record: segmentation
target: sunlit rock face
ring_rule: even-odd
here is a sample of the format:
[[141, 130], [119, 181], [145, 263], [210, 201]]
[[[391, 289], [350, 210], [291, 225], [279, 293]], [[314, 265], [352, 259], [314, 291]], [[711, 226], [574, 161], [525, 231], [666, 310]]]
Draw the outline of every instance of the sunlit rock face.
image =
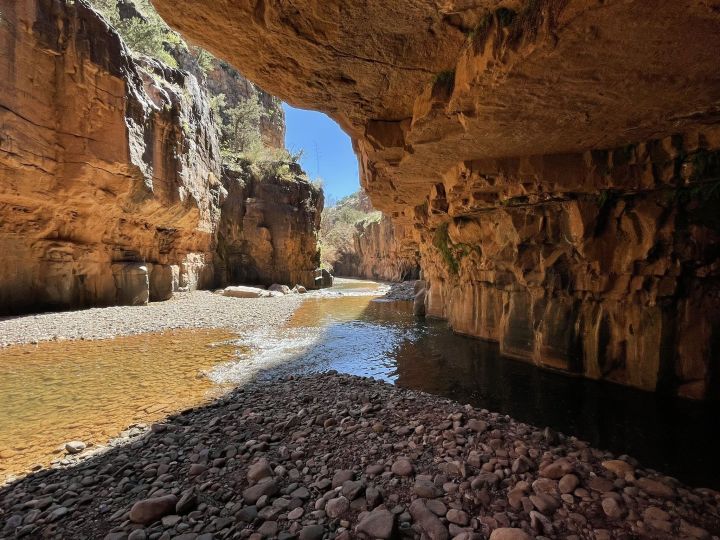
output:
[[0, 265], [0, 313], [121, 303], [139, 304], [167, 298], [176, 289], [211, 286], [214, 276], [212, 264], [215, 236], [224, 190], [220, 182], [219, 145], [208, 105], [194, 77], [148, 60], [141, 65], [132, 60], [116, 33], [82, 2], [68, 3], [57, 0], [0, 1], [0, 163], [0, 247], [5, 257]]
[[[316, 240], [323, 194], [311, 185], [299, 169], [283, 177], [246, 175], [239, 184], [221, 168], [217, 120], [210, 111], [208, 95], [192, 74], [149, 60], [132, 58], [116, 33], [83, 3], [57, 0], [0, 1], [0, 159], [0, 248], [5, 253], [0, 269], [0, 314], [118, 304], [140, 305], [170, 298], [175, 291], [211, 287], [229, 282], [280, 283], [314, 286], [313, 270], [318, 266]], [[258, 99], [264, 111], [259, 129], [267, 146], [284, 148], [284, 118], [278, 100], [258, 89], [228, 66], [216, 61], [207, 78], [207, 86], [233, 103], [249, 98]]]
[[447, 318], [457, 331], [501, 342], [503, 353], [544, 366], [702, 399], [718, 392], [718, 329], [717, 192], [720, 109], [720, 1], [684, 0], [659, 4], [642, 0], [530, 0], [276, 1], [187, 0], [179, 11], [171, 0], [153, 0], [163, 16], [181, 32], [236, 65], [246, 76], [292, 104], [327, 111], [353, 138], [361, 166], [363, 185], [376, 207], [414, 230], [429, 287], [428, 313]]
[[335, 275], [358, 277], [395, 282], [418, 279], [420, 261], [418, 247], [410, 234], [412, 230], [400, 223], [394, 223], [388, 216], [383, 216], [379, 221], [361, 222], [356, 225], [356, 230], [353, 236], [353, 250], [342, 254], [334, 266]]
[[322, 191], [310, 183], [298, 165], [292, 164], [284, 172], [256, 171], [251, 166], [241, 170], [225, 170], [223, 179], [228, 195], [222, 206], [222, 215], [219, 229], [216, 267], [217, 266], [219, 285], [258, 284], [268, 286], [275, 283], [316, 288], [314, 272], [319, 266], [319, 253], [317, 247], [317, 238], [324, 201]]

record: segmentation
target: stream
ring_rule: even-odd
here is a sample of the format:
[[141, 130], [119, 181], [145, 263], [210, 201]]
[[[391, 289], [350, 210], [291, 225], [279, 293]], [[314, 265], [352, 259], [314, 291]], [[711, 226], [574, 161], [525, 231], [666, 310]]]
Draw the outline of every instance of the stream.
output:
[[[720, 435], [715, 425], [720, 409], [718, 403], [698, 403], [542, 370], [525, 363], [501, 357], [497, 345], [453, 334], [443, 321], [414, 319], [410, 302], [388, 301], [376, 296], [386, 289], [376, 282], [337, 279], [336, 287], [308, 297], [285, 326], [259, 329], [237, 337], [224, 330], [182, 331], [91, 342], [80, 341], [9, 347], [0, 354], [0, 481], [37, 463], [47, 465], [61, 443], [75, 439], [101, 444], [135, 422], [153, 422], [176, 410], [202, 403], [249, 379], [304, 374], [330, 370], [377, 378], [405, 387], [417, 389], [506, 414], [524, 422], [578, 436], [596, 447], [635, 457], [644, 465], [664, 472], [692, 485], [720, 488]], [[176, 374], [168, 384], [167, 372]]]

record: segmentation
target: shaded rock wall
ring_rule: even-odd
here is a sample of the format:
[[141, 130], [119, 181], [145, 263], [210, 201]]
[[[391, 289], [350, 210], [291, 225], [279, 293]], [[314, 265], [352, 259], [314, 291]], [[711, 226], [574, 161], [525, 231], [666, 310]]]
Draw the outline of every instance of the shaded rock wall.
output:
[[319, 255], [317, 247], [317, 237], [323, 205], [323, 192], [311, 184], [298, 165], [290, 164], [286, 172], [259, 171], [250, 166], [241, 171], [225, 169], [223, 179], [228, 195], [223, 205], [218, 237], [217, 261], [218, 280], [221, 285], [250, 284], [270, 285], [276, 283], [292, 286], [299, 284], [307, 288], [315, 288], [314, 270], [319, 267]]
[[380, 221], [363, 221], [357, 224], [353, 239], [353, 251], [341, 254], [339, 261], [334, 265], [334, 271], [336, 275], [358, 277], [396, 282], [414, 279], [418, 279], [420, 259], [417, 244], [413, 242], [408, 230], [401, 224], [394, 224], [389, 217], [383, 216]]
[[710, 130], [604, 151], [498, 161], [484, 160], [468, 162], [447, 174], [444, 182], [435, 186], [427, 204], [416, 210], [426, 227], [421, 230], [423, 267], [428, 285], [427, 314], [448, 319], [454, 331], [499, 342], [501, 353], [546, 367], [618, 382], [649, 390], [659, 389], [691, 397], [704, 397], [718, 390], [717, 358], [720, 342], [720, 279], [718, 257], [720, 246], [720, 183], [720, 130]]
[[[715, 169], [720, 96], [720, 9], [717, 1], [693, 0], [659, 3], [640, 0], [594, 2], [588, 0], [362, 1], [234, 2], [230, 0], [187, 0], [180, 12], [171, 0], [152, 0], [167, 22], [241, 69], [251, 79], [292, 104], [328, 112], [352, 137], [360, 162], [363, 186], [375, 206], [412, 231], [421, 248], [423, 269], [429, 282], [428, 311], [449, 319], [456, 331], [499, 341], [504, 353], [541, 365], [646, 388], [704, 397], [720, 391], [718, 376], [717, 243]], [[240, 26], [245, 31], [230, 42], [225, 38]]]

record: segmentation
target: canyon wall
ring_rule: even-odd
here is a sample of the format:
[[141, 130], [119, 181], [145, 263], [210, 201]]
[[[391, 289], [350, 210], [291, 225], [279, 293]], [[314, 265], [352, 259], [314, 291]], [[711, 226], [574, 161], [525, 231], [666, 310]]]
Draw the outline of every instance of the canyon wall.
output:
[[353, 235], [353, 249], [348, 252], [342, 253], [333, 270], [336, 275], [358, 277], [395, 282], [418, 279], [420, 259], [417, 245], [413, 240], [406, 227], [401, 224], [395, 224], [388, 216], [382, 216], [379, 221], [361, 221], [356, 226], [356, 230]]
[[[216, 283], [217, 232], [227, 191], [223, 184], [217, 125], [206, 95], [193, 75], [146, 58], [133, 58], [117, 34], [83, 2], [56, 0], [0, 0], [0, 183], [0, 248], [6, 254], [0, 268], [0, 314], [118, 304], [138, 304], [170, 298], [173, 291], [212, 287]], [[287, 242], [296, 227], [306, 228], [306, 215], [300, 211], [297, 224], [292, 217], [282, 217], [282, 225], [270, 227], [277, 236], [274, 242]], [[311, 250], [312, 232], [298, 239], [297, 251]], [[256, 188], [259, 197], [267, 196], [287, 210], [271, 188]], [[223, 225], [248, 219], [244, 216], [227, 214]], [[307, 270], [303, 265], [296, 270], [303, 275]]]
[[209, 65], [206, 70], [202, 71], [187, 50], [176, 46], [171, 52], [181, 69], [188, 71], [198, 79], [205, 90], [212, 96], [224, 95], [226, 107], [236, 107], [244, 101], [254, 99], [259, 102], [262, 113], [259, 119], [259, 130], [264, 145], [269, 148], [285, 149], [285, 118], [281, 101], [247, 79], [225, 61], [214, 59], [206, 61]]
[[184, 287], [191, 289], [212, 284], [213, 243], [222, 195], [219, 147], [210, 112], [195, 78], [148, 60], [141, 65], [131, 59], [120, 39], [96, 14], [81, 2], [70, 4], [57, 0], [2, 2], [0, 86], [0, 247], [6, 255], [0, 270], [0, 311], [8, 312], [141, 302], [168, 297], [173, 288]]
[[661, 3], [642, 0], [508, 0], [298, 1], [291, 4], [271, 1], [187, 0], [181, 12], [168, 0], [153, 0], [161, 15], [179, 31], [240, 68], [247, 77], [294, 105], [326, 111], [353, 138], [365, 188], [374, 206], [410, 230], [420, 246], [430, 315], [447, 318], [456, 331], [499, 342], [504, 353], [539, 365], [644, 388], [700, 398], [720, 392], [717, 234], [718, 182], [717, 164], [720, 86], [720, 3], [716, 0], [681, 0]]
[[448, 173], [443, 183], [436, 184], [426, 206], [415, 209], [424, 226], [421, 244], [424, 273], [429, 284], [427, 314], [448, 319], [454, 331], [499, 342], [502, 354], [546, 367], [618, 382], [649, 390], [657, 389], [690, 397], [704, 397], [717, 390], [717, 358], [720, 342], [720, 287], [718, 257], [720, 246], [720, 150], [720, 130], [711, 130], [603, 151], [515, 159], [469, 161]]
[[223, 204], [218, 236], [217, 261], [218, 281], [221, 286], [229, 284], [258, 284], [268, 286], [274, 283], [287, 284], [291, 287], [298, 284], [308, 288], [315, 288], [315, 271], [319, 266], [319, 253], [317, 247], [317, 237], [323, 205], [323, 195], [321, 190], [311, 184], [297, 164], [280, 165], [283, 171], [258, 170], [250, 166], [237, 170], [225, 169], [223, 179], [228, 195]]

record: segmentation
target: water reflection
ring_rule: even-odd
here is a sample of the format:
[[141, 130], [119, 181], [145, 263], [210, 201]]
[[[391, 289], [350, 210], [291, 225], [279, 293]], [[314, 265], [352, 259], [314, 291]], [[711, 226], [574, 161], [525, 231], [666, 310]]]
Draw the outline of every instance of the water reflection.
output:
[[273, 376], [335, 369], [342, 372], [384, 379], [404, 387], [415, 388], [510, 415], [518, 420], [576, 435], [597, 447], [632, 455], [648, 467], [656, 468], [692, 484], [720, 488], [720, 436], [715, 428], [715, 419], [720, 411], [718, 404], [691, 402], [538, 369], [528, 364], [501, 357], [496, 344], [454, 335], [442, 321], [419, 321], [413, 318], [410, 302], [385, 302], [366, 297], [317, 299], [306, 302], [295, 314], [281, 341], [285, 343], [304, 340], [298, 349], [290, 348], [277, 369], [265, 376]]

